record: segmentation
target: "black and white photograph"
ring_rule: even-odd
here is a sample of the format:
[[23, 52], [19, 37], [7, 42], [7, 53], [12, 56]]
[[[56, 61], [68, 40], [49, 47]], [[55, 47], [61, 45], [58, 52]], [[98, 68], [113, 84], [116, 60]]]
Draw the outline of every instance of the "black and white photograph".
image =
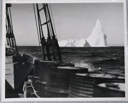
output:
[[61, 98], [65, 99], [69, 98], [84, 98], [85, 100], [88, 98], [122, 98], [126, 99], [126, 84], [125, 80], [126, 74], [126, 54], [125, 56], [126, 48], [126, 34], [125, 30], [126, 26], [124, 14], [125, 14], [124, 10], [125, 2], [83, 2], [77, 3], [69, 2], [65, 3], [53, 2], [49, 3], [45, 2], [36, 2], [22, 3], [6, 2], [5, 5], [5, 9], [3, 13], [5, 16], [4, 20], [3, 25], [5, 29], [3, 35], [5, 39], [4, 46], [5, 44], [5, 66], [4, 70], [2, 69], [4, 77], [4, 88], [2, 88], [4, 92], [4, 99], [27, 98], [36, 98], [34, 99], [42, 98]]

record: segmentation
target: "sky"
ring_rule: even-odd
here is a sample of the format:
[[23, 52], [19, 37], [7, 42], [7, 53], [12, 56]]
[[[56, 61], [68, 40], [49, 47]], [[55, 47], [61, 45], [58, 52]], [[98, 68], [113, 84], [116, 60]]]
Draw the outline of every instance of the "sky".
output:
[[[58, 41], [68, 39], [80, 39], [89, 37], [93, 29], [98, 18], [99, 18], [102, 24], [103, 30], [103, 31], [107, 36], [107, 42], [108, 46], [120, 46], [124, 45], [124, 30], [123, 4], [121, 3], [75, 3], [57, 4], [54, 3], [50, 4], [54, 21], [55, 29], [58, 40]], [[31, 4], [13, 4], [11, 8], [12, 15], [13, 27], [14, 34], [16, 38], [17, 45], [23, 45], [28, 46], [33, 45], [31, 46], [39, 45], [34, 15], [33, 9], [33, 5]]]

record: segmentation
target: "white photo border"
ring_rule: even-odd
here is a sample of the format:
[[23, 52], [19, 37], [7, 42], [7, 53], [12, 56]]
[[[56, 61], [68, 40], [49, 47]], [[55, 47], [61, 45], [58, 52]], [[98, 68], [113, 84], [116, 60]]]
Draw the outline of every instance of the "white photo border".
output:
[[2, 70], [1, 74], [2, 78], [1, 76], [2, 81], [1, 88], [1, 98], [2, 102], [19, 101], [124, 101], [128, 100], [128, 88], [125, 88], [125, 97], [121, 98], [112, 98], [114, 97], [108, 98], [5, 98], [5, 35], [3, 34], [7, 33], [4, 31], [6, 30], [5, 27], [5, 4], [8, 3], [123, 3], [124, 17], [124, 42], [125, 46], [124, 44], [125, 60], [125, 87], [128, 87], [128, 79], [127, 81], [128, 75], [128, 69], [127, 71], [128, 63], [128, 58], [127, 54], [128, 52], [127, 47], [128, 49], [127, 32], [127, 15], [126, 0], [2, 0]]

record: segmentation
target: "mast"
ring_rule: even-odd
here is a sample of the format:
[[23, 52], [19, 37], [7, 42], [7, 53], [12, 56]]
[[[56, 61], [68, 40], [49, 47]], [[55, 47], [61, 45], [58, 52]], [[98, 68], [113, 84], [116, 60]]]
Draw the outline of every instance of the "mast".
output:
[[6, 4], [6, 41], [7, 45], [13, 48], [13, 50], [14, 48], [16, 52], [18, 52], [15, 38], [13, 30], [13, 27], [11, 13], [11, 9], [10, 11], [11, 4]]
[[[34, 12], [35, 17], [36, 21], [38, 34], [40, 38], [40, 41], [39, 41], [41, 44], [43, 55], [43, 60], [56, 61], [57, 61], [61, 62], [62, 60], [62, 59], [59, 46], [58, 43], [58, 41], [56, 37], [55, 32], [53, 25], [53, 24], [52, 20], [53, 21], [51, 17], [49, 6], [47, 3], [43, 3], [41, 4], [33, 4]], [[47, 30], [46, 31], [44, 27], [46, 27]], [[45, 18], [45, 20], [44, 20], [41, 18]]]

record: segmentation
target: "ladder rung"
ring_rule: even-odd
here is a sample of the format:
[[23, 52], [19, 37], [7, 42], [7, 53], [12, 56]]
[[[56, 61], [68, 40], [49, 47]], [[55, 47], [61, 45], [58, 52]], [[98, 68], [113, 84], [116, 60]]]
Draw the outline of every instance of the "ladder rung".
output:
[[51, 20], [47, 21], [44, 23], [40, 25], [44, 25], [48, 23], [49, 22], [51, 22], [49, 21]]
[[40, 11], [45, 8], [45, 4], [41, 9], [38, 10]]
[[43, 6], [40, 10], [39, 8], [39, 11], [43, 10], [44, 8]]

